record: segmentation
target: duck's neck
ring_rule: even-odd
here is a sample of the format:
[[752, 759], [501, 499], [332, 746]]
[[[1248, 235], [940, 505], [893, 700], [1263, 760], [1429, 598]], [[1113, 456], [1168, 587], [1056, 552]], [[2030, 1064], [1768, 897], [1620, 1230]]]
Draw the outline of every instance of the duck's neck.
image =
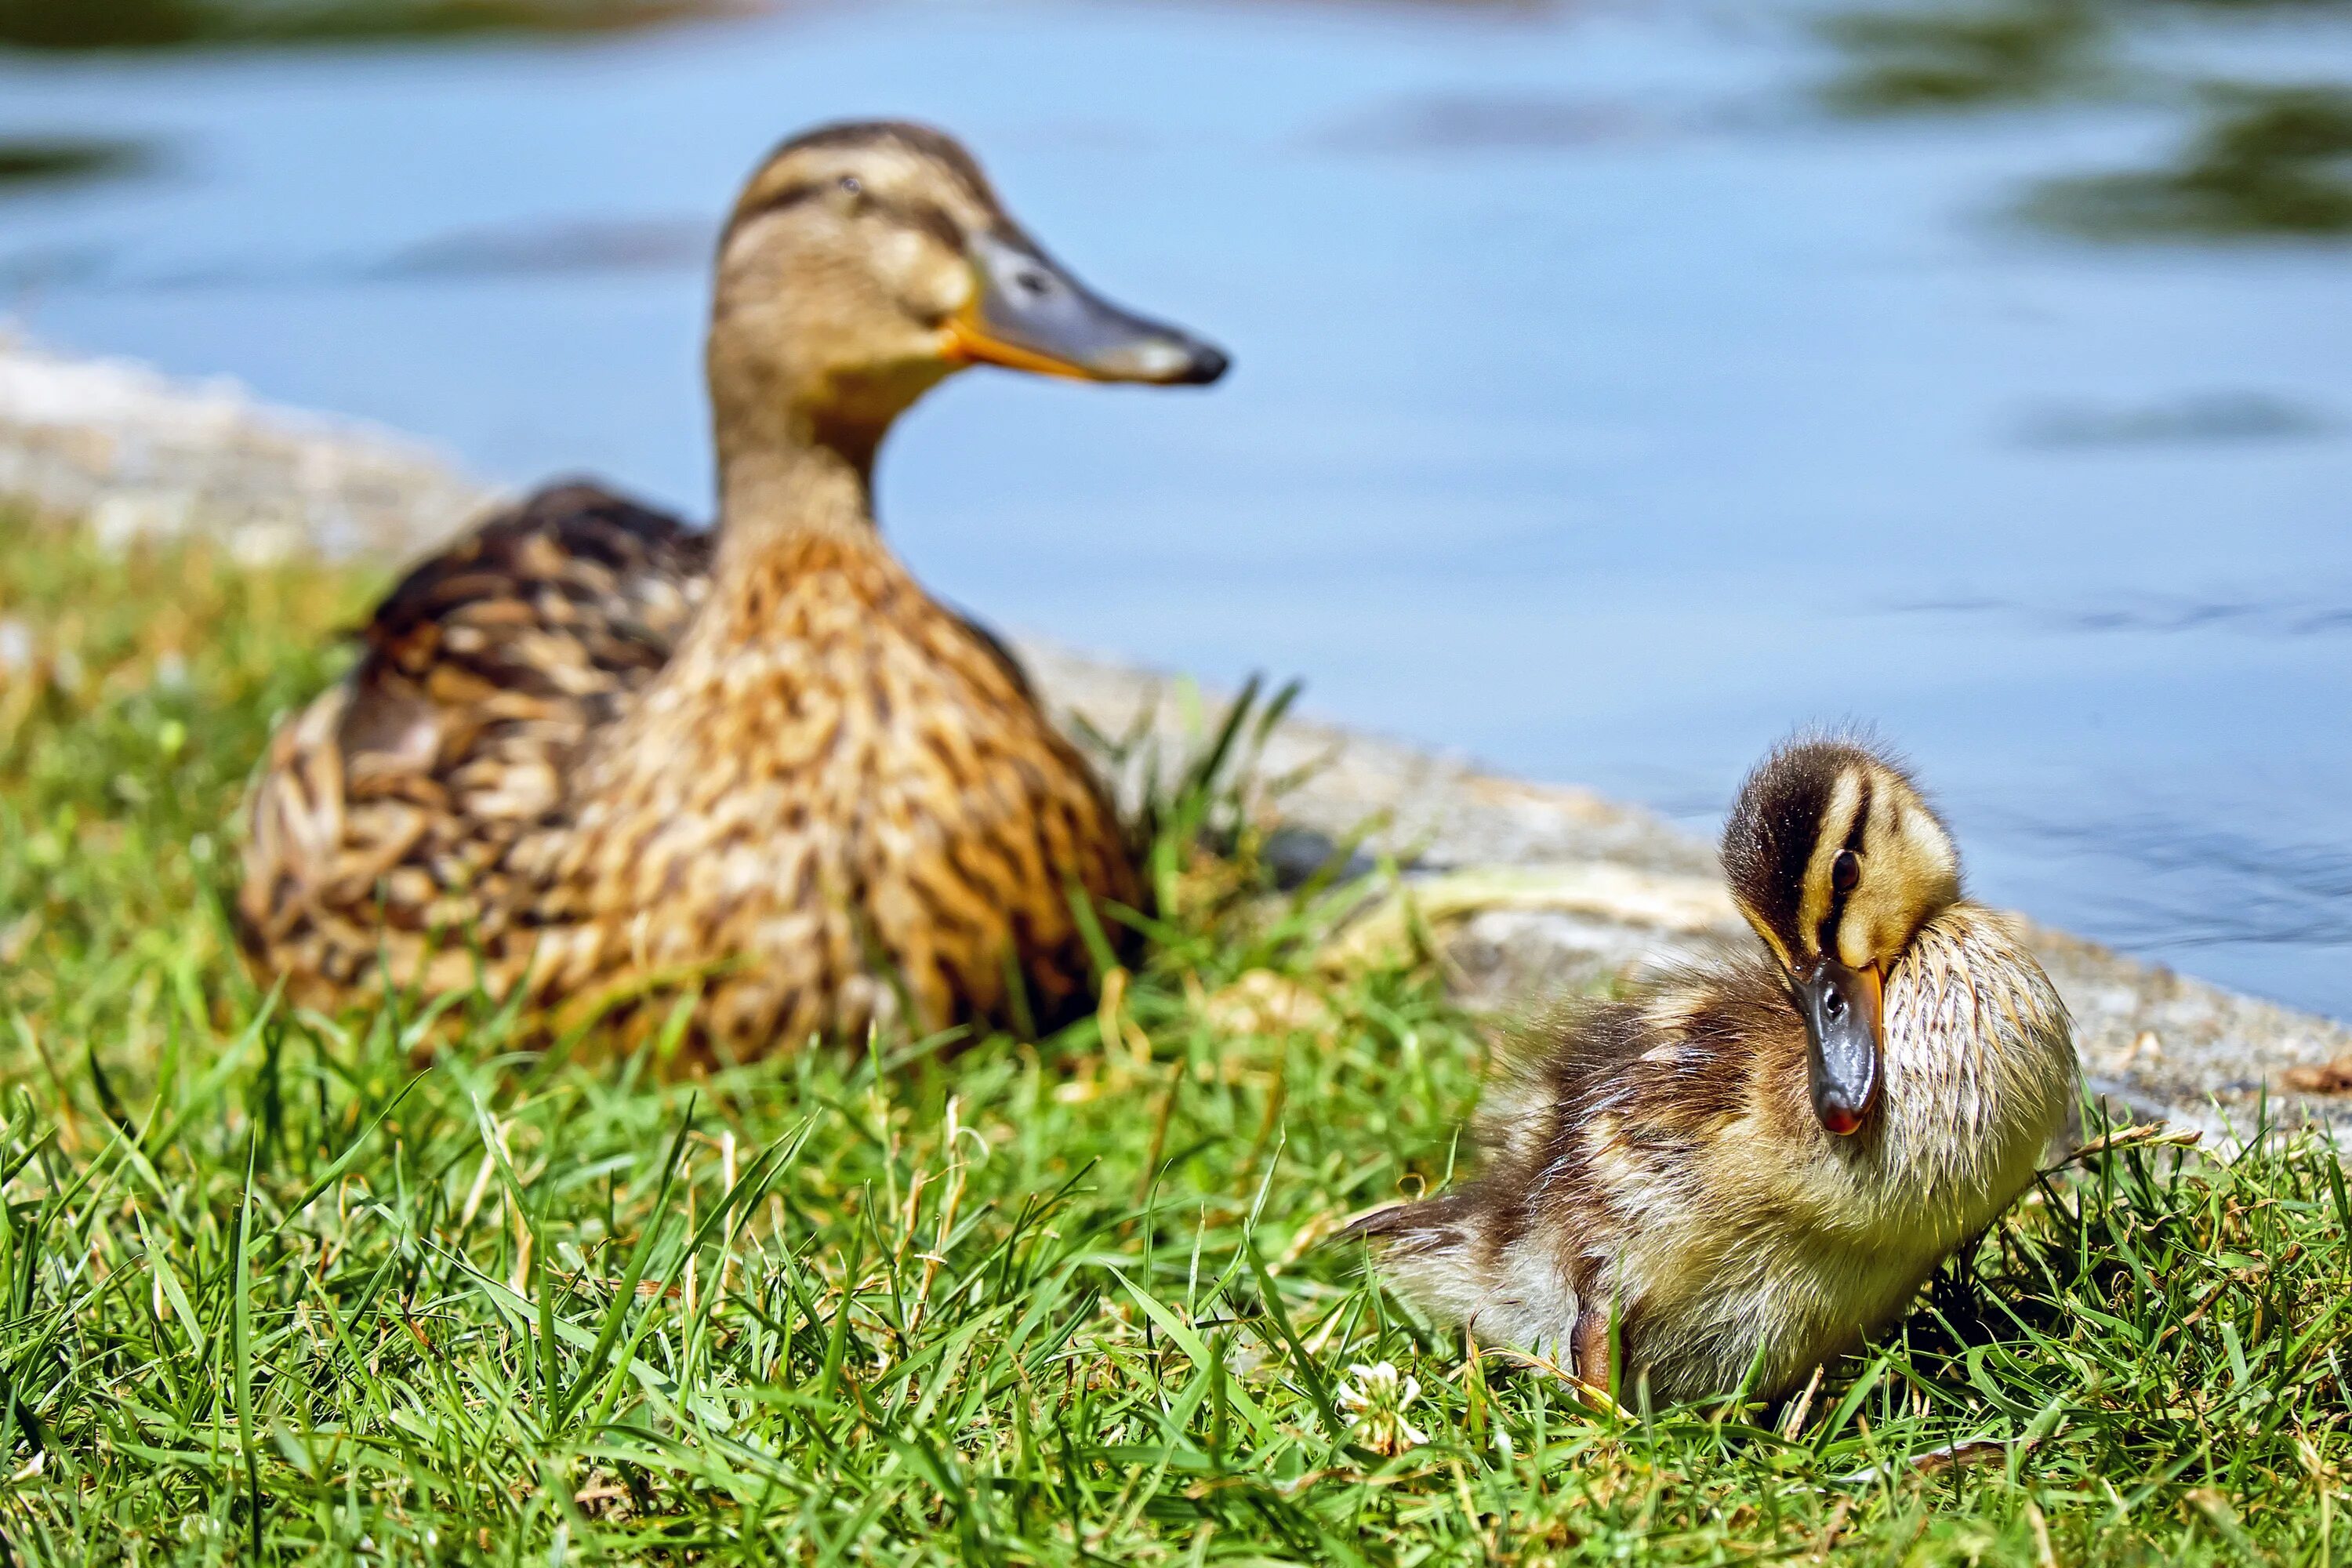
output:
[[793, 421], [794, 428], [764, 433], [764, 438], [736, 441], [722, 437], [719, 447], [719, 538], [717, 571], [721, 580], [814, 536], [868, 542], [874, 533], [870, 479], [875, 441], [848, 433], [822, 431], [807, 421]]
[[[605, 800], [668, 799], [682, 777], [726, 775], [742, 731], [727, 721], [761, 710], [746, 690], [803, 668], [773, 654], [808, 635], [811, 610], [838, 610], [839, 595], [879, 576], [895, 581], [899, 571], [881, 545], [869, 502], [872, 444], [830, 439], [808, 426], [757, 431], [722, 417], [719, 439], [719, 509], [717, 546], [708, 596], [666, 665], [615, 721], [598, 729], [570, 779], [574, 814], [589, 813]], [[563, 832], [580, 828], [584, 817], [576, 814]]]

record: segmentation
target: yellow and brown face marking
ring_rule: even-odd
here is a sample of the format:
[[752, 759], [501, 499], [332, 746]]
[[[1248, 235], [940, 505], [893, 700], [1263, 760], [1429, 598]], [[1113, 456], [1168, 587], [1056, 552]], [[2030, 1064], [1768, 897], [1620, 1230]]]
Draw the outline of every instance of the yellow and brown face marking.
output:
[[1749, 776], [1727, 826], [1721, 853], [1733, 898], [1784, 969], [1795, 973], [1827, 957], [1853, 968], [1891, 968], [1919, 927], [1959, 896], [1958, 860], [1948, 834], [1908, 779], [1890, 763], [1859, 746], [1839, 742], [1806, 742], [1778, 750]]
[[1838, 772], [1806, 862], [1799, 903], [1799, 951], [1807, 956], [1840, 952], [1839, 931], [1858, 881], [1866, 830], [1875, 795], [1874, 772], [1869, 766], [1848, 764]]
[[1885, 978], [1922, 924], [1958, 898], [1958, 863], [1948, 836], [1906, 777], [1885, 760], [1854, 744], [1810, 741], [1785, 747], [1767, 759], [1748, 778], [1726, 829], [1722, 856], [1734, 898], [1789, 978], [1791, 1000], [1803, 1018], [1809, 1039], [1809, 1089], [1822, 1126], [1840, 1137], [1859, 1131], [1875, 1102], [1880, 1077], [1881, 1020]]
[[1905, 777], [1883, 766], [1876, 781], [1874, 810], [1857, 821], [1852, 849], [1855, 856], [1856, 883], [1839, 906], [1834, 930], [1825, 934], [1821, 949], [1853, 967], [1874, 965], [1883, 972], [1892, 968], [1923, 925], [1961, 897], [1958, 854], [1945, 828]]
[[1807, 742], [1782, 748], [1759, 765], [1745, 783], [1725, 830], [1721, 854], [1731, 892], [1747, 918], [1784, 969], [1794, 970], [1818, 953], [1817, 934], [1824, 906], [1811, 895], [1816, 879], [1812, 874], [1841, 779], [1863, 755], [1853, 748], [1829, 742]]

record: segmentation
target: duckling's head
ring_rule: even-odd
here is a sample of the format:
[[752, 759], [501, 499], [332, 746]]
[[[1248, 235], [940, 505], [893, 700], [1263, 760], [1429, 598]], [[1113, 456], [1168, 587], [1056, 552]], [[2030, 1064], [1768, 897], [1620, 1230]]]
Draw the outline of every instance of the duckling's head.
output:
[[1722, 857], [1733, 898], [1788, 976], [1810, 1037], [1811, 1103], [1825, 1130], [1846, 1135], [1861, 1128], [1876, 1100], [1882, 1064], [1881, 1020], [1884, 982], [1923, 926], [1961, 898], [1958, 857], [1948, 831], [1905, 772], [1882, 753], [1848, 740], [1803, 739], [1776, 749], [1746, 780], [1724, 833]]
[[832, 124], [794, 137], [775, 151], [744, 187], [719, 244], [708, 363], [723, 443], [730, 431], [764, 439], [779, 426], [868, 457], [891, 421], [926, 390], [958, 369], [982, 363], [1092, 381], [1201, 384], [1217, 380], [1228, 363], [1221, 350], [1182, 331], [1134, 315], [1096, 296], [1045, 252], [1005, 212], [975, 160], [955, 141], [929, 127], [888, 121]]

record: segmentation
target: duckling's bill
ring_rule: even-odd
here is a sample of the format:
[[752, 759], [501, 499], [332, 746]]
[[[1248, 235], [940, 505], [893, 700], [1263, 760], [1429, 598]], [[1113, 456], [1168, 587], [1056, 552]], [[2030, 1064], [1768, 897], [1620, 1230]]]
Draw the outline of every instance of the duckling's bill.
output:
[[1136, 315], [1098, 297], [1019, 232], [1000, 230], [975, 236], [968, 247], [978, 284], [970, 304], [949, 321], [950, 357], [1033, 373], [1099, 382], [1129, 382], [1153, 384], [1207, 384], [1222, 377], [1230, 361], [1221, 349], [1181, 329]]
[[1883, 975], [1875, 964], [1853, 969], [1826, 956], [1794, 986], [1809, 1038], [1809, 1085], [1812, 1107], [1824, 1130], [1841, 1137], [1858, 1132], [1878, 1096], [1882, 1062]]

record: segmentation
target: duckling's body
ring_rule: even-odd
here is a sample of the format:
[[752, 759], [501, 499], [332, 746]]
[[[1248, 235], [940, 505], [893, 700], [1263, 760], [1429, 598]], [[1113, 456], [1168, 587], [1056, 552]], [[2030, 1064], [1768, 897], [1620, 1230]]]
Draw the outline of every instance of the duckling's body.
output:
[[[583, 1016], [696, 981], [698, 1034], [741, 1049], [856, 1030], [887, 1014], [929, 1029], [967, 1018], [1050, 1018], [1082, 1002], [1090, 970], [1074, 901], [1137, 902], [1131, 854], [1108, 795], [994, 640], [924, 593], [884, 544], [870, 513], [870, 464], [884, 430], [915, 395], [1024, 322], [969, 320], [998, 301], [972, 298], [977, 268], [1013, 265], [1074, 289], [1004, 217], [967, 155], [920, 127], [837, 127], [787, 144], [751, 182], [724, 244], [710, 358], [722, 476], [721, 524], [713, 537], [586, 486], [545, 491], [415, 570], [376, 612], [360, 667], [280, 732], [254, 795], [242, 914], [249, 950], [304, 1003], [333, 1006], [392, 983], [441, 992], [473, 984]], [[1022, 364], [1108, 379], [1210, 380], [1223, 356], [1080, 296], [1098, 340], [1124, 329], [1173, 371], [1098, 367], [1041, 329], [1015, 342]], [[1205, 374], [1168, 358], [1181, 351], [1214, 358]]]
[[[1726, 837], [1736, 895], [1765, 937], [1767, 954], [1661, 981], [1625, 999], [1576, 1006], [1531, 1034], [1502, 1066], [1476, 1125], [1485, 1168], [1458, 1193], [1376, 1215], [1358, 1228], [1381, 1247], [1385, 1271], [1407, 1297], [1486, 1341], [1544, 1353], [1591, 1381], [1606, 1381], [1612, 1313], [1622, 1370], [1668, 1400], [1749, 1387], [1764, 1396], [1785, 1391], [1896, 1315], [1943, 1259], [2022, 1193], [2072, 1106], [2077, 1068], [2063, 1004], [2006, 918], [1958, 898], [1957, 871], [1905, 863], [1907, 845], [1949, 844], [1900, 773], [1859, 748], [1816, 743], [1779, 752], [1752, 777]], [[1831, 987], [1823, 965], [1880, 992], [1874, 1067], [1841, 1077], [1834, 1040], [1825, 1060], [1806, 1009]], [[1871, 951], [1838, 944], [1843, 921], [1875, 926]], [[1832, 868], [1848, 847], [1864, 868], [1840, 891]], [[1915, 884], [1870, 905], [1874, 877]]]

